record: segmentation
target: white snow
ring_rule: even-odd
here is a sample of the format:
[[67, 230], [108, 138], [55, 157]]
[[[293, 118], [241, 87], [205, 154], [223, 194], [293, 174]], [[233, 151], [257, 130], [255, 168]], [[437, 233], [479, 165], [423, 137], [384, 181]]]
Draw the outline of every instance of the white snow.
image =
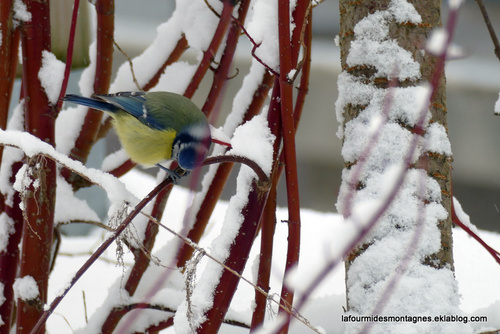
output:
[[27, 11], [27, 7], [25, 3], [21, 0], [14, 0], [13, 7], [14, 13], [13, 20], [14, 24], [14, 28], [18, 26], [21, 22], [27, 22], [31, 21], [32, 15], [31, 13]]
[[[28, 156], [34, 156], [38, 154], [42, 154], [50, 157], [79, 174], [84, 176], [92, 182], [105, 190], [111, 203], [108, 213], [110, 217], [114, 215], [121, 210], [124, 202], [128, 202], [133, 205], [139, 201], [128, 192], [123, 184], [116, 178], [111, 175], [96, 169], [86, 167], [79, 162], [69, 158], [69, 157], [56, 151], [52, 146], [25, 132], [5, 130], [0, 130], [0, 144], [18, 147]], [[20, 184], [15, 188], [20, 190], [26, 187], [26, 184]], [[20, 171], [17, 175], [22, 175]]]
[[6, 252], [7, 247], [10, 235], [11, 235], [15, 232], [14, 227], [14, 222], [11, 217], [9, 217], [5, 212], [1, 212], [3, 213], [0, 213], [0, 253], [5, 252]]
[[[4, 147], [3, 156], [0, 171], [0, 191], [5, 197], [5, 205], [12, 207], [15, 193], [11, 183], [12, 171], [11, 167], [14, 162], [22, 160], [24, 155], [22, 151], [13, 147]], [[23, 118], [24, 116], [24, 100], [21, 100], [19, 104], [15, 108], [7, 126], [10, 129], [24, 129], [24, 124]]]
[[426, 149], [431, 152], [450, 156], [452, 155], [451, 146], [446, 129], [441, 124], [437, 123], [432, 123], [427, 127], [425, 137], [424, 135], [425, 141]]
[[[4, 288], [5, 288], [4, 284], [0, 282], [0, 307], [4, 303], [6, 299], [4, 295]], [[4, 323], [0, 323], [1, 326]], [[0, 318], [0, 322], [2, 321]]]
[[[107, 308], [100, 308], [106, 299], [108, 308], [120, 302], [137, 302], [147, 293], [158, 276], [166, 270], [162, 267], [152, 266], [145, 275], [151, 280], [143, 280], [137, 299], [131, 300], [119, 287], [123, 282], [123, 269], [114, 263], [114, 249], [109, 249], [104, 256], [105, 261], [98, 261], [72, 290], [48, 321], [48, 332], [57, 332], [68, 327], [64, 317], [78, 333], [98, 332], [99, 317], [103, 321]], [[454, 231], [454, 252], [458, 293], [462, 296], [454, 300], [462, 311], [456, 315], [488, 315], [488, 323], [446, 323], [445, 328], [459, 332], [471, 325], [475, 333], [499, 327], [500, 291], [496, 288], [500, 272], [500, 267], [480, 245], [458, 227]], [[348, 228], [340, 215], [302, 210], [301, 215], [304, 226], [302, 235], [301, 258], [296, 278], [304, 277], [309, 280], [324, 265], [325, 260], [338, 255], [341, 249], [331, 252], [338, 244], [345, 245], [345, 233]], [[345, 280], [343, 262], [339, 264], [314, 291], [310, 301], [300, 312], [315, 326], [323, 328], [327, 334], [344, 333], [345, 322], [341, 318], [345, 304]], [[97, 232], [86, 237], [70, 238], [64, 236], [61, 248], [62, 254], [57, 259], [56, 266], [50, 279], [49, 302], [88, 256], [100, 238]], [[438, 298], [444, 293], [437, 290], [449, 291], [454, 285], [448, 285], [450, 278], [448, 273], [437, 273], [428, 268], [423, 271], [411, 271], [411, 276], [400, 282], [389, 296], [389, 302], [400, 306], [407, 299], [399, 300], [401, 290], [416, 285], [430, 296]], [[282, 275], [285, 266], [287, 229], [286, 224], [277, 224], [271, 281], [271, 294], [280, 292]], [[177, 207], [184, 206], [190, 195], [188, 191], [179, 187], [174, 187], [162, 222], [177, 231], [182, 229], [183, 213]], [[152, 301], [177, 309], [184, 297], [182, 276], [178, 273], [174, 273]], [[228, 314], [240, 314], [248, 324], [250, 320], [254, 289], [246, 283], [241, 281]], [[217, 206], [206, 235], [199, 244], [211, 253], [217, 237], [226, 228], [222, 220], [229, 203], [220, 201]], [[129, 189], [135, 189], [135, 195], [141, 197], [155, 184], [154, 178], [133, 170], [123, 179]], [[154, 254], [167, 264], [174, 249], [172, 244], [175, 238], [162, 229], [157, 239], [157, 250]], [[250, 279], [253, 265], [260, 249], [260, 238], [256, 239], [244, 276]], [[478, 231], [479, 235], [492, 246], [500, 245], [500, 234]], [[391, 323], [397, 332], [415, 332], [419, 326], [409, 322], [404, 324]], [[308, 328], [293, 320], [290, 334], [313, 333]], [[426, 299], [428, 309], [423, 315], [439, 316], [431, 306], [438, 299]], [[401, 250], [393, 251], [383, 250], [388, 258], [402, 257]], [[425, 280], [418, 275], [430, 275], [436, 279], [435, 284], [423, 285]], [[87, 311], [90, 318], [87, 325], [85, 321], [82, 291], [85, 291]], [[239, 333], [235, 326], [223, 326], [220, 333]], [[288, 210], [279, 208], [276, 220], [286, 219]], [[209, 278], [202, 271], [197, 274], [198, 286]], [[142, 317], [137, 320], [136, 329], [147, 322], [147, 318]], [[276, 305], [272, 301], [269, 305], [271, 312], [277, 312]], [[162, 316], [149, 311], [140, 311], [152, 317]], [[385, 259], [373, 259], [381, 266], [385, 265]], [[130, 263], [131, 255], [126, 253], [125, 264]], [[296, 280], [300, 292], [305, 285]], [[266, 321], [270, 324], [277, 320], [270, 316]], [[172, 327], [162, 333], [176, 333]], [[369, 275], [380, 273], [379, 270], [365, 273]], [[426, 324], [427, 328], [432, 332], [432, 324]]]
[[[56, 120], [56, 146], [58, 151], [67, 155], [69, 155], [80, 133], [82, 125], [87, 114], [88, 108], [80, 105], [76, 107], [70, 107], [61, 110]], [[90, 96], [94, 93], [93, 88], [95, 76], [96, 60], [96, 42], [94, 41], [89, 47], [89, 58], [90, 64], [82, 73], [79, 82], [80, 95], [85, 96]]]
[[279, 54], [278, 31], [278, 2], [274, 1], [258, 0], [253, 3], [252, 9], [249, 13], [246, 28], [248, 33], [252, 38], [258, 47], [255, 51], [256, 56], [260, 58], [267, 66], [277, 71], [279, 66]]
[[[195, 1], [177, 1], [175, 11], [167, 22], [160, 25], [157, 29], [157, 36], [148, 48], [140, 55], [132, 60], [135, 77], [141, 87], [147, 83], [166, 60], [184, 32], [192, 52], [196, 52], [199, 58], [202, 51], [207, 49], [219, 18], [211, 11], [203, 0]], [[150, 91], [169, 91], [183, 93], [198, 65], [180, 61], [168, 66], [160, 78], [160, 82]], [[110, 92], [129, 91], [137, 91], [138, 89], [133, 81], [129, 63], [125, 62], [120, 67], [110, 88]], [[220, 11], [223, 5], [218, 1], [212, 1], [211, 5], [216, 11]]]
[[426, 149], [431, 152], [450, 156], [452, 155], [451, 146], [446, 129], [439, 123], [432, 123], [427, 127], [425, 137], [424, 135], [425, 141]]
[[458, 219], [473, 232], [477, 234], [480, 233], [475, 225], [471, 223], [469, 215], [466, 214], [463, 209], [460, 203], [456, 197], [453, 197], [453, 203], [455, 214], [456, 214]]
[[427, 41], [426, 48], [426, 50], [437, 56], [441, 56], [445, 50], [446, 48], [446, 43], [448, 38], [448, 34], [446, 30], [442, 28], [437, 28], [432, 31], [431, 35]]
[[[438, 57], [442, 56], [446, 50], [446, 60], [453, 60], [465, 58], [468, 55], [466, 50], [462, 47], [448, 41], [449, 35], [447, 31], [443, 28], [439, 27], [434, 29], [426, 42], [426, 50], [432, 54]], [[448, 46], [446, 49], [446, 44]]]
[[101, 165], [101, 169], [106, 172], [112, 171], [114, 169], [120, 166], [121, 165], [130, 158], [123, 147], [121, 149], [115, 152], [108, 154], [103, 161]]
[[334, 42], [337, 47], [340, 47], [340, 36], [338, 35], [337, 34], [334, 38]]
[[215, 139], [222, 142], [227, 143], [229, 144], [231, 139], [224, 131], [224, 129], [223, 127], [215, 128], [214, 126], [210, 125], [210, 131], [212, 139]]
[[240, 126], [235, 130], [233, 138], [231, 140], [232, 149], [226, 154], [231, 155], [242, 156], [254, 161], [257, 162], [264, 172], [268, 175], [270, 174], [272, 166], [273, 144], [275, 137], [271, 133], [267, 123], [266, 114], [260, 114], [255, 116], [249, 121]]
[[[173, 17], [179, 17], [182, 31], [184, 32], [190, 46], [200, 51], [204, 51], [208, 49], [209, 45], [219, 21], [219, 18], [207, 5], [204, 0], [198, 0], [188, 1], [178, 0], [176, 3], [176, 10], [173, 15]], [[219, 1], [212, 1], [208, 1], [215, 11], [220, 14], [222, 10], [222, 3]]]
[[499, 92], [499, 97], [495, 103], [494, 107], [494, 111], [496, 115], [500, 115], [500, 94]]
[[89, 65], [83, 71], [78, 84], [82, 96], [90, 96], [94, 93], [93, 89], [94, 79], [95, 81], [96, 60], [97, 46], [97, 42], [94, 40], [89, 47]]
[[403, 23], [408, 22], [416, 24], [422, 23], [422, 19], [420, 15], [411, 3], [409, 3], [405, 0], [392, 0], [388, 10], [394, 17], [395, 20], [399, 23]]
[[56, 147], [58, 151], [64, 154], [69, 155], [81, 130], [81, 127], [86, 116], [88, 108], [80, 105], [76, 107], [69, 107], [61, 110], [56, 120]]
[[74, 192], [70, 184], [60, 176], [57, 177], [56, 197], [57, 199], [55, 209], [55, 217], [54, 219], [56, 223], [66, 223], [74, 221], [91, 221], [98, 222], [101, 220], [96, 213], [89, 206], [86, 201], [83, 200], [76, 197]]
[[[344, 201], [353, 182], [354, 167], [343, 172], [343, 183], [339, 199], [339, 211], [351, 204], [352, 214], [346, 221], [341, 215], [301, 210], [302, 232], [300, 263], [286, 283], [297, 288], [297, 299], [330, 261], [338, 260], [338, 264], [313, 292], [308, 303], [299, 312], [322, 333], [356, 332], [363, 323], [347, 323], [342, 321], [346, 304], [344, 267], [341, 258], [347, 246], [371, 220], [397, 185], [397, 181], [406, 173], [399, 193], [373, 230], [365, 237], [374, 243], [353, 263], [347, 283], [350, 288], [351, 315], [368, 315], [375, 313], [394, 315], [488, 315], [488, 322], [392, 323], [372, 327], [373, 333], [390, 331], [398, 333], [435, 332], [446, 333], [477, 332], [500, 328], [500, 292], [497, 288], [500, 268], [486, 251], [460, 229], [454, 229], [455, 280], [450, 269], [437, 270], [420, 264], [425, 257], [441, 247], [436, 223], [448, 214], [440, 203], [441, 193], [438, 183], [420, 169], [405, 170], [402, 162], [409, 153], [413, 162], [427, 151], [452, 156], [445, 128], [435, 123], [429, 124], [428, 99], [430, 92], [428, 85], [394, 89], [379, 89], [345, 72], [339, 76], [339, 98], [336, 104], [337, 119], [343, 124], [342, 109], [349, 104], [365, 107], [358, 117], [339, 129], [339, 136], [345, 138], [344, 159], [353, 163], [360, 159], [370, 141], [366, 134], [373, 136], [380, 130], [380, 136], [359, 175], [364, 188], [358, 191], [350, 204]], [[159, 261], [161, 265], [152, 264], [147, 270], [135, 295], [131, 297], [122, 289], [134, 256], [125, 253], [122, 259], [125, 267], [117, 266], [115, 246], [108, 250], [79, 281], [48, 320], [47, 332], [97, 333], [110, 310], [117, 305], [144, 302], [156, 303], [176, 310], [174, 326], [161, 333], [191, 333], [191, 327], [203, 321], [203, 313], [213, 302], [213, 290], [223, 269], [205, 256], [196, 267], [191, 298], [193, 316], [188, 318], [184, 275], [175, 268], [174, 257], [180, 241], [162, 228], [155, 244], [153, 262]], [[66, 156], [72, 148], [86, 113], [86, 107], [69, 108], [62, 111], [56, 121], [57, 150], [34, 137], [16, 130], [22, 130], [22, 102], [14, 113], [7, 131], [0, 131], [0, 143], [22, 148], [6, 147], [0, 171], [0, 188], [8, 204], [13, 204], [10, 163], [22, 159], [23, 151], [29, 156], [45, 154], [85, 176], [105, 189], [111, 202], [109, 213], [111, 224], [119, 223], [113, 216], [126, 213], [123, 202], [134, 203], [156, 185], [155, 179], [133, 170], [119, 180], [101, 171], [88, 168]], [[357, 25], [348, 66], [371, 65], [379, 76], [411, 81], [420, 79], [420, 67], [410, 54], [389, 37], [389, 21], [419, 23], [423, 20], [407, 0], [392, 0], [387, 9], [369, 15]], [[140, 85], [146, 84], [184, 33], [199, 62], [219, 20], [203, 0], [176, 1], [176, 11], [168, 21], [158, 27], [156, 40], [139, 56], [133, 59], [134, 72]], [[273, 141], [264, 113], [238, 127], [251, 100], [252, 94], [267, 69], [252, 58], [252, 66], [233, 102], [232, 112], [215, 136], [231, 142], [233, 148], [228, 154], [242, 155], [257, 161], [266, 173], [270, 173]], [[219, 200], [200, 246], [221, 262], [226, 258], [243, 219], [240, 213], [246, 204], [255, 174], [248, 168], [242, 165], [237, 180], [236, 193], [228, 203]], [[249, 33], [259, 45], [255, 53], [271, 68], [278, 70], [278, 47], [277, 2], [265, 0], [253, 0], [246, 26]], [[95, 232], [88, 236], [75, 238], [63, 237], [59, 256], [50, 278], [49, 301], [57, 295], [106, 234]], [[203, 180], [203, 190], [197, 195], [177, 186], [172, 190], [162, 222], [176, 231], [185, 231], [192, 223], [184, 215], [186, 210], [196, 210], [214, 175], [216, 166], [212, 165]], [[286, 257], [287, 225], [278, 223], [276, 227], [270, 294], [265, 333], [278, 323], [276, 301], [280, 292]], [[86, 203], [76, 198], [66, 181], [58, 178], [56, 220], [99, 220]], [[198, 64], [179, 62], [166, 68], [154, 90], [183, 92]], [[122, 333], [139, 332], [173, 313], [139, 309], [126, 316], [116, 331]], [[250, 323], [255, 289], [241, 281], [228, 313], [228, 318]], [[48, 69], [61, 72], [61, 63], [48, 53], [39, 78], [52, 102], [57, 100], [59, 77], [52, 77]], [[95, 41], [90, 48], [90, 64], [80, 79], [80, 93], [85, 96], [93, 94], [96, 48]], [[38, 288], [34, 278], [27, 276], [16, 280], [15, 295], [27, 301], [38, 297]], [[128, 62], [120, 67], [110, 91], [136, 90]], [[243, 275], [254, 282], [261, 240], [257, 237]], [[143, 239], [146, 218], [141, 215], [126, 232], [135, 237], [128, 241], [135, 245]], [[408, 144], [414, 137], [409, 129], [401, 127], [400, 122], [410, 127], [420, 124], [425, 128], [426, 137], [420, 138], [413, 153]], [[0, 250], [12, 229], [12, 222], [3, 212], [0, 216]], [[103, 170], [111, 170], [127, 158], [122, 150], [103, 161]], [[29, 21], [32, 17], [21, 0], [15, 0], [15, 21]], [[16, 178], [16, 189], [21, 190], [27, 187], [29, 169], [24, 165]], [[495, 248], [500, 244], [500, 235], [474, 230]], [[311, 331], [298, 321], [292, 321], [290, 334], [305, 333]], [[461, 220], [471, 227], [470, 220], [456, 200], [454, 205]], [[287, 209], [278, 208], [276, 220], [288, 219]], [[221, 334], [239, 332], [234, 326], [222, 325]], [[210, 4], [219, 14], [223, 4], [217, 0], [209, 0]], [[224, 154], [226, 147], [215, 145], [213, 155]], [[458, 6], [461, 0], [450, 1], [450, 7]], [[500, 114], [500, 97], [494, 110]], [[85, 311], [91, 316], [86, 323]]]
[[42, 66], [39, 71], [38, 77], [45, 92], [49, 100], [53, 105], [57, 104], [62, 85], [62, 83], [64, 76], [65, 64], [61, 61], [56, 58], [54, 54], [48, 51], [44, 50], [42, 53]]
[[[426, 170], [414, 168], [406, 169], [405, 165], [415, 163], [423, 153], [428, 151], [451, 157], [451, 149], [446, 130], [442, 125], [435, 123], [429, 124], [431, 116], [428, 108], [431, 91], [427, 83], [412, 87], [382, 89], [372, 84], [373, 78], [379, 77], [413, 81], [421, 78], [420, 66], [410, 53], [398, 45], [396, 41], [389, 38], [389, 24], [393, 21], [418, 23], [422, 20], [411, 4], [404, 0], [392, 0], [387, 10], [373, 12], [358, 22], [354, 29], [354, 37], [346, 60], [348, 66], [371, 66], [375, 72], [372, 78], [358, 78], [344, 71], [339, 77], [339, 97], [336, 103], [337, 117], [342, 126], [337, 133], [343, 140], [342, 155], [345, 161], [354, 165], [344, 169], [337, 205], [337, 210], [346, 217], [346, 222], [357, 227], [360, 233], [364, 227], [372, 227], [359, 244], [370, 244], [351, 264], [346, 282], [349, 293], [349, 315], [420, 315], [425, 313], [463, 315], [458, 306], [458, 285], [450, 268], [435, 269], [422, 264], [426, 258], [440, 250], [441, 240], [437, 224], [449, 215], [441, 204], [441, 191], [437, 181], [428, 176]], [[468, 333], [472, 331], [470, 325], [437, 323], [420, 323], [410, 326], [405, 323], [391, 324], [379, 322], [369, 328], [372, 333], [402, 332], [443, 333]], [[343, 112], [346, 106], [359, 107], [358, 115], [344, 124]], [[346, 326], [345, 333], [357, 333], [365, 330], [362, 322], [348, 322]], [[425, 133], [424, 137], [411, 131], [414, 126], [424, 127]], [[385, 205], [396, 190], [397, 194], [389, 205]]]
[[[269, 130], [265, 113], [254, 117], [249, 121], [235, 129], [231, 142], [232, 148], [228, 154], [245, 156], [257, 162], [264, 172], [269, 175], [272, 165], [272, 146], [274, 139]], [[250, 192], [255, 174], [249, 167], [242, 165], [237, 178], [236, 193], [230, 200], [222, 226], [223, 233], [218, 234], [210, 245], [211, 254], [220, 261], [224, 261], [228, 257], [230, 248], [239, 230], [244, 218], [241, 213], [248, 201], [248, 196]], [[218, 282], [223, 269], [220, 265], [213, 262], [209, 262], [201, 273], [199, 282], [195, 286], [190, 298], [192, 309], [188, 313], [188, 302], [183, 302], [179, 307], [174, 319], [174, 326], [177, 333], [189, 333], [204, 321], [204, 312], [213, 304], [213, 291]]]
[[[244, 218], [241, 213], [248, 201], [248, 196], [251, 190], [251, 185], [254, 178], [253, 172], [247, 166], [242, 166], [237, 178], [237, 193], [231, 197], [222, 225], [222, 233], [216, 236], [209, 247], [211, 255], [222, 262], [229, 256], [229, 251], [243, 222]], [[193, 328], [197, 328], [205, 319], [203, 313], [213, 305], [213, 292], [224, 269], [217, 263], [210, 261], [206, 266], [199, 276], [200, 278], [195, 287], [190, 298], [192, 303], [191, 316], [187, 316], [188, 304], [186, 300], [179, 306], [174, 319], [174, 326], [176, 333], [191, 333]]]
[[19, 170], [16, 175], [15, 181], [13, 185], [12, 186], [14, 190], [20, 193], [24, 193], [25, 189], [26, 189], [31, 185], [32, 181], [31, 176], [32, 174], [28, 167], [28, 165], [23, 165]]
[[15, 298], [17, 299], [19, 298], [25, 301], [33, 300], [39, 297], [39, 289], [37, 284], [33, 277], [28, 275], [21, 278], [16, 278], [13, 287]]
[[388, 9], [384, 11], [378, 11], [367, 16], [358, 22], [354, 28], [355, 39], [351, 43], [350, 50], [346, 61], [348, 66], [352, 67], [356, 66], [367, 65], [374, 67], [377, 76], [390, 78], [395, 77], [401, 80], [415, 80], [420, 78], [420, 65], [413, 58], [410, 52], [400, 47], [395, 40], [389, 38], [389, 21], [394, 20], [401, 22], [421, 23], [421, 16], [415, 11], [414, 7], [404, 0], [392, 0]]
[[[226, 117], [225, 122], [221, 130], [222, 134], [218, 134], [219, 130], [211, 133], [217, 137], [221, 136], [224, 141], [230, 142], [230, 138], [232, 137], [235, 130], [242, 122], [245, 114], [252, 100], [253, 93], [258, 87], [265, 73], [265, 68], [259, 62], [252, 58], [252, 63], [249, 72], [243, 80], [243, 83], [240, 89], [234, 98], [231, 113]], [[212, 181], [218, 167], [217, 165], [211, 165], [208, 172], [204, 176], [201, 183], [202, 185], [202, 190], [195, 195], [191, 208], [192, 212], [195, 212], [199, 207], [207, 191], [209, 186]], [[214, 145], [212, 156], [222, 155], [226, 153], [226, 147], [219, 145]], [[192, 214], [186, 225], [190, 227], [194, 218]], [[263, 108], [265, 111], [266, 107]]]
[[450, 10], [458, 10], [462, 4], [463, 4], [465, 0], [449, 0], [448, 3]]
[[197, 68], [197, 65], [192, 65], [186, 62], [177, 62], [167, 67], [165, 71], [162, 75], [157, 85], [149, 91], [168, 91], [183, 94], [189, 83]]

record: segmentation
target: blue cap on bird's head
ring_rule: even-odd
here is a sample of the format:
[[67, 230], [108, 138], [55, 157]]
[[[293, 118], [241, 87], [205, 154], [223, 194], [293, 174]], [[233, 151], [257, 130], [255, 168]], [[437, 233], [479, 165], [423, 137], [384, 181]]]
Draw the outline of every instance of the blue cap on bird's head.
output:
[[210, 129], [207, 123], [198, 123], [200, 124], [191, 125], [184, 127], [176, 136], [173, 142], [172, 153], [172, 158], [177, 161], [180, 167], [185, 170], [192, 170], [201, 165], [208, 153], [211, 143], [211, 138]]

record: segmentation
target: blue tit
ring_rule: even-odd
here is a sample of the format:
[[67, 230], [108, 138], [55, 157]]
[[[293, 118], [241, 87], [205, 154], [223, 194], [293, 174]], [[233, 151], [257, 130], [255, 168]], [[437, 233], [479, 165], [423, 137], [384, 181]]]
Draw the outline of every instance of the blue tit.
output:
[[156, 165], [169, 173], [175, 182], [179, 179], [179, 175], [159, 164], [162, 160], [176, 160], [180, 167], [187, 172], [201, 165], [209, 150], [211, 143], [211, 135], [207, 119], [203, 112], [189, 99], [179, 94], [168, 92], [122, 92], [114, 94], [94, 95], [90, 98], [73, 95], [65, 95], [64, 100], [109, 113], [113, 119], [113, 123], [119, 138], [122, 144], [132, 161], [142, 165], [149, 166]]

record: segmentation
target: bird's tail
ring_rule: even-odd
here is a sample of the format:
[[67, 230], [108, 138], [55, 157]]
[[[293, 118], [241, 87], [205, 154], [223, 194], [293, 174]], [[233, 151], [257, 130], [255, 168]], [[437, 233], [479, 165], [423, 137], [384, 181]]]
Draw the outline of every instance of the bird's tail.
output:
[[71, 94], [67, 94], [62, 100], [69, 102], [75, 103], [95, 109], [107, 112], [114, 113], [120, 109], [115, 106], [107, 102], [93, 98], [84, 97], [76, 95]]

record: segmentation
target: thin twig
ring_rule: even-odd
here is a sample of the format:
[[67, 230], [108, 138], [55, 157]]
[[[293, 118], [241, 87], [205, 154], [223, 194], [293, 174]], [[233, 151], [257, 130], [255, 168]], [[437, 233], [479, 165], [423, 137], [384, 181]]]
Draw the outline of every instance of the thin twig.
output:
[[274, 299], [272, 295], [271, 295], [236, 271], [229, 267], [224, 263], [220, 261], [209, 253], [203, 248], [186, 237], [178, 233], [169, 227], [159, 222], [153, 217], [147, 213], [141, 211], [140, 213], [181, 240], [183, 242], [191, 247], [201, 254], [202, 254], [236, 276], [243, 281], [250, 285], [257, 291], [265, 296], [269, 300], [275, 303], [282, 309], [287, 312], [298, 320], [317, 333], [322, 333], [312, 325], [310, 323], [305, 317], [291, 307], [291, 310], [283, 305], [279, 302]]
[[130, 69], [133, 80], [134, 83], [139, 91], [143, 91], [143, 90], [139, 84], [137, 79], [135, 75], [133, 63], [131, 59], [128, 55], [119, 45], [114, 39], [113, 42], [115, 46], [122, 54], [127, 60], [129, 64]]
[[248, 158], [242, 156], [228, 155], [220, 155], [222, 156], [217, 156], [206, 158], [202, 165], [204, 166], [216, 163], [232, 162], [236, 162], [244, 164], [251, 168], [257, 175], [259, 179], [259, 183], [262, 185], [268, 185], [270, 181], [269, 182], [269, 178], [259, 165], [254, 161]]
[[221, 14], [220, 14], [209, 4], [208, 0], [204, 0], [204, 1], [207, 6], [215, 15], [217, 17], [220, 19], [221, 18]]
[[84, 311], [85, 321], [86, 324], [88, 324], [88, 316], [87, 312], [86, 297], [85, 292], [86, 291], [82, 290], [82, 295]]
[[[279, 52], [279, 66], [280, 70], [279, 81], [281, 104], [280, 106], [283, 149], [285, 161], [285, 175], [288, 211], [288, 237], [285, 270], [281, 292], [282, 304], [288, 309], [292, 310], [293, 301], [296, 288], [285, 283], [290, 274], [291, 270], [298, 264], [300, 255], [301, 227], [300, 202], [298, 183], [296, 146], [295, 141], [295, 127], [293, 115], [293, 87], [290, 83], [288, 76], [291, 71], [296, 68], [299, 50], [294, 47], [291, 42], [292, 36], [290, 31], [289, 24], [291, 18], [290, 11], [290, 3], [285, 0], [278, 0]], [[295, 22], [302, 28], [300, 21], [304, 20], [305, 13], [300, 9], [308, 1], [298, 1], [293, 16]], [[286, 312], [287, 322], [277, 333], [284, 334], [288, 333], [291, 312]], [[284, 309], [280, 309], [280, 314], [282, 314]]]
[[57, 110], [60, 110], [62, 106], [63, 100], [62, 100], [65, 95], [69, 80], [73, 56], [76, 27], [78, 15], [80, 0], [75, 0], [73, 6], [72, 20], [71, 23], [68, 43], [66, 55], [66, 62], [64, 76], [57, 104]]
[[58, 227], [59, 226], [64, 225], [75, 224], [79, 223], [91, 225], [96, 226], [100, 228], [104, 229], [110, 232], [110, 231], [114, 230], [111, 227], [102, 223], [97, 221], [87, 220], [82, 220], [72, 219], [72, 220], [57, 222]]
[[451, 212], [452, 218], [452, 222], [456, 225], [460, 227], [486, 249], [495, 260], [499, 265], [500, 263], [500, 252], [497, 251], [486, 243], [485, 241], [469, 228], [466, 224], [461, 221], [456, 213], [456, 211], [452, 200], [452, 208]]
[[73, 286], [104, 252], [120, 235], [128, 226], [141, 210], [160, 192], [172, 183], [172, 179], [167, 178], [158, 185], [145, 197], [116, 229], [114, 233], [102, 243], [99, 247], [78, 271], [67, 286], [62, 293], [57, 296], [51, 303], [49, 308], [42, 313], [31, 333], [34, 334], [38, 333], [43, 327], [48, 318]]
[[494, 45], [494, 52], [498, 59], [500, 60], [500, 43], [493, 27], [488, 14], [485, 6], [483, 0], [475, 0], [478, 5], [486, 25], [493, 43]]
[[255, 41], [248, 32], [245, 28], [239, 21], [239, 20], [234, 17], [232, 17], [233, 21], [238, 25], [242, 31], [247, 37], [252, 44], [253, 46], [251, 52], [252, 57], [255, 59], [262, 65], [271, 73], [275, 76], [279, 78], [279, 73], [268, 65], [257, 56], [255, 52], [260, 47], [261, 43], [256, 43]]
[[[87, 252], [72, 253], [60, 252], [59, 251], [58, 256], [70, 257], [74, 257], [91, 256], [93, 251], [89, 251]], [[116, 259], [108, 258], [104, 257], [100, 257], [98, 260], [106, 263], [115, 265], [116, 266], [120, 264]], [[134, 264], [130, 263], [123, 263], [125, 267], [130, 267]]]
[[213, 138], [212, 137], [212, 142], [216, 144], [222, 145], [228, 147], [228, 149], [231, 149], [232, 147], [233, 146], [229, 143]]
[[184, 95], [186, 97], [191, 98], [194, 94], [202, 80], [205, 74], [213, 60], [222, 42], [230, 22], [231, 15], [234, 7], [230, 2], [225, 1], [223, 4], [223, 8], [221, 14], [221, 18], [213, 35], [213, 37], [208, 47], [203, 53], [203, 57], [198, 66], [196, 71], [192, 77], [190, 82], [185, 90]]

